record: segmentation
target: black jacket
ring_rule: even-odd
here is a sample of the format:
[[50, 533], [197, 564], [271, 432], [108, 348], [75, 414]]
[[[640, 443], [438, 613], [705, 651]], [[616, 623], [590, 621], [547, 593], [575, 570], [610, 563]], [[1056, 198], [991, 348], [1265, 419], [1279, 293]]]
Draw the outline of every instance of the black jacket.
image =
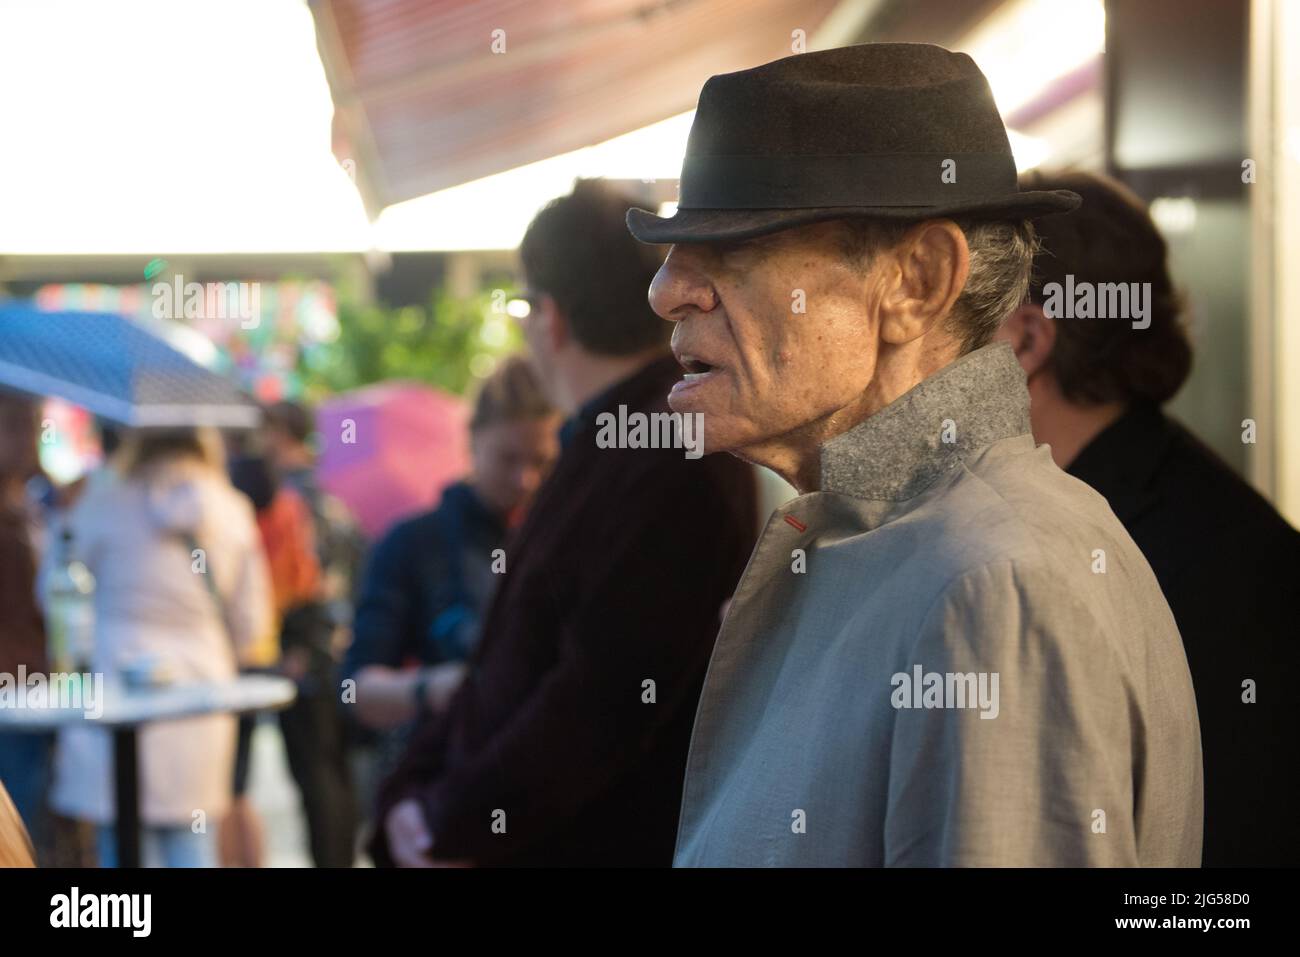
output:
[[[1295, 595], [1300, 583], [1300, 534], [1222, 460], [1184, 428], [1150, 405], [1135, 406], [1086, 447], [1067, 470], [1104, 495], [1151, 565], [1176, 618], [1190, 666], [1200, 717], [1205, 778], [1204, 866], [1300, 865], [1300, 713], [1292, 685], [1300, 671], [1300, 630], [1297, 626]], [[1256, 703], [1244, 703], [1243, 681], [1255, 682]]]

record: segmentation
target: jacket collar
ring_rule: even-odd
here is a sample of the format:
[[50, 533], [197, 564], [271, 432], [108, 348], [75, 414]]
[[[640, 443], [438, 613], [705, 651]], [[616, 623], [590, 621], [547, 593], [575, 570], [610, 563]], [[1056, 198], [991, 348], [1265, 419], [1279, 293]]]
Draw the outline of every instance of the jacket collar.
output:
[[1024, 374], [1009, 345], [994, 342], [955, 360], [849, 431], [826, 442], [821, 449], [821, 490], [872, 500], [902, 501], [912, 498], [933, 484], [938, 478], [996, 441], [1030, 432], [1029, 401]]

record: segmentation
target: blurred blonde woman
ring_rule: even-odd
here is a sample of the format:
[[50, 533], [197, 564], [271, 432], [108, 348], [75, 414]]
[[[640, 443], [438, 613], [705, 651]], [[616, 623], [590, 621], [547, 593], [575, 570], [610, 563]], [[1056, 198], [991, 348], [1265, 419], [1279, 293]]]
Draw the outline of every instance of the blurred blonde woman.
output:
[[[177, 683], [233, 680], [240, 664], [267, 664], [274, 656], [275, 624], [270, 584], [252, 507], [231, 485], [225, 471], [219, 436], [208, 429], [140, 430], [126, 437], [111, 477], [90, 487], [68, 516], [74, 553], [95, 576], [95, 644], [91, 668], [111, 683], [131, 664], [147, 660]], [[142, 860], [149, 866], [212, 866], [215, 862], [214, 830], [229, 807], [237, 720], [227, 714], [147, 724], [140, 733]], [[77, 726], [60, 733], [51, 803], [60, 814], [97, 823], [101, 866], [116, 866], [111, 745], [107, 731]], [[196, 574], [191, 552], [202, 548], [207, 574]]]

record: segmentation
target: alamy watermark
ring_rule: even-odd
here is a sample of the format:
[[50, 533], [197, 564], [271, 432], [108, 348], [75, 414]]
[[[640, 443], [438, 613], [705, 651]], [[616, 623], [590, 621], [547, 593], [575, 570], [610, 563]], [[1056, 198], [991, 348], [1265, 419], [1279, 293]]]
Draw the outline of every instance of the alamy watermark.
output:
[[153, 296], [152, 315], [159, 319], [201, 319], [238, 320], [242, 329], [254, 329], [260, 324], [260, 282], [185, 282], [182, 274], [175, 274], [170, 282], [155, 282], [150, 290]]
[[703, 413], [653, 412], [628, 412], [627, 405], [619, 405], [617, 416], [612, 412], [602, 412], [595, 418], [599, 430], [596, 437], [597, 447], [602, 449], [615, 448], [683, 448], [687, 459], [697, 459], [703, 456], [704, 440]]
[[49, 920], [51, 928], [116, 928], [129, 929], [134, 937], [149, 937], [151, 932], [151, 893], [82, 893], [79, 887], [74, 885], [67, 894], [57, 894], [50, 898], [51, 911]]
[[924, 672], [922, 665], [916, 664], [911, 673], [899, 672], [892, 675], [891, 684], [894, 688], [890, 700], [894, 709], [980, 709], [980, 719], [995, 719], [999, 713], [999, 672], [957, 673]]
[[1132, 329], [1146, 329], [1151, 325], [1152, 283], [1107, 283], [1075, 282], [1073, 274], [1066, 274], [1064, 285], [1054, 282], [1044, 285], [1042, 293], [1044, 298], [1043, 311], [1048, 318], [1083, 319], [1091, 318], [1132, 320]]
[[81, 710], [87, 719], [96, 720], [102, 717], [104, 702], [104, 675], [100, 673], [78, 672], [28, 673], [25, 665], [19, 665], [16, 675], [0, 671], [0, 710]]

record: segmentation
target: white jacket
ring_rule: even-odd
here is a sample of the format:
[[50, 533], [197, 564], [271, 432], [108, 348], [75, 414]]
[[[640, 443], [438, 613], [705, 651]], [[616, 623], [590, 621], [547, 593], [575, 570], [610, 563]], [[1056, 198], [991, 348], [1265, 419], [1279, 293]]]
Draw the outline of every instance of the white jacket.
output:
[[[91, 483], [66, 520], [73, 533], [73, 552], [95, 576], [95, 646], [92, 668], [111, 683], [126, 662], [148, 655], [163, 664], [176, 682], [225, 680], [237, 675], [236, 655], [266, 640], [275, 627], [270, 580], [251, 504], [230, 485], [224, 474], [193, 460], [157, 463], [141, 476], [107, 478]], [[142, 819], [147, 825], [190, 824], [201, 810], [212, 827], [230, 803], [237, 719], [226, 714], [147, 724], [138, 737]], [[115, 818], [111, 742], [108, 730], [76, 726], [60, 732], [50, 804], [63, 815], [107, 824]], [[186, 532], [204, 549], [207, 569], [223, 599], [226, 620], [194, 564]], [[47, 550], [47, 568], [60, 558], [58, 545]]]

